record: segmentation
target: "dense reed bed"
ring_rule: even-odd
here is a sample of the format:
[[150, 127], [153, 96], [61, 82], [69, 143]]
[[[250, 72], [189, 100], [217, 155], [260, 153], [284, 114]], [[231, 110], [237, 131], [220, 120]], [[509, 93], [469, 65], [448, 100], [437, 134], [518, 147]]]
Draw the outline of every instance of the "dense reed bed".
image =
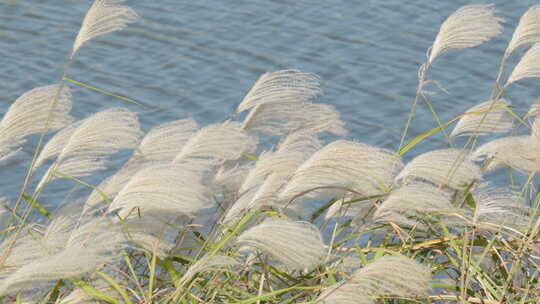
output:
[[[418, 85], [401, 141], [394, 152], [349, 139], [339, 114], [332, 106], [312, 101], [321, 92], [317, 75], [296, 70], [273, 71], [262, 75], [239, 103], [236, 112], [223, 122], [201, 127], [190, 118], [164, 122], [143, 134], [136, 114], [123, 107], [112, 107], [77, 121], [70, 115], [72, 104], [70, 86], [80, 86], [130, 103], [135, 101], [69, 79], [68, 70], [79, 49], [96, 37], [123, 29], [137, 19], [137, 14], [120, 0], [95, 0], [82, 23], [61, 79], [56, 84], [35, 88], [15, 100], [0, 122], [0, 159], [6, 160], [18, 153], [29, 134], [38, 134], [32, 162], [24, 169], [27, 173], [17, 201], [3, 201], [0, 254], [0, 300], [4, 303], [374, 303], [539, 303], [540, 219], [537, 213], [540, 202], [535, 176], [540, 166], [540, 104], [535, 104], [522, 116], [505, 95], [515, 82], [540, 74], [540, 6], [532, 6], [521, 18], [503, 56], [492, 88], [486, 88], [487, 101], [471, 101], [471, 109], [446, 122], [440, 121], [430, 101], [426, 86], [438, 83], [428, 76], [438, 57], [447, 52], [478, 46], [502, 32], [501, 20], [490, 5], [468, 5], [446, 18], [419, 71]], [[57, 210], [45, 210], [39, 199], [52, 182], [61, 179], [89, 189], [89, 197], [68, 197]], [[96, 185], [87, 182], [86, 177], [103, 168], [118, 151], [132, 150], [131, 157], [115, 173]], [[407, 134], [418, 106], [429, 106], [439, 126], [420, 134]], [[424, 139], [439, 132], [445, 135], [447, 145], [403, 163], [402, 157], [423, 143]], [[504, 74], [507, 59], [528, 47], [517, 65]], [[510, 176], [503, 183], [493, 183], [491, 171], [507, 170]], [[338, 140], [327, 141], [328, 133]]]

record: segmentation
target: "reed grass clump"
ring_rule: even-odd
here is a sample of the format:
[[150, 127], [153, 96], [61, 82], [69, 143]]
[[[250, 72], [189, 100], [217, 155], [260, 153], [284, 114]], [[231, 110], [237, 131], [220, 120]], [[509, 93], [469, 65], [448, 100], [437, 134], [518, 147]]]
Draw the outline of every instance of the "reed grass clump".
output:
[[[191, 118], [162, 123], [145, 134], [140, 129], [137, 114], [119, 106], [93, 114], [78, 122], [69, 114], [72, 106], [69, 86], [78, 85], [126, 102], [133, 100], [69, 79], [69, 67], [80, 49], [98, 36], [121, 30], [137, 19], [137, 14], [120, 0], [95, 0], [84, 19], [59, 83], [37, 88], [19, 97], [0, 120], [0, 160], [7, 160], [18, 152], [29, 134], [39, 135], [17, 201], [2, 200], [2, 225], [0, 229], [0, 302], [5, 303], [327, 303], [540, 303], [539, 267], [540, 263], [540, 199], [535, 176], [540, 167], [538, 103], [521, 116], [504, 93], [523, 78], [539, 77], [540, 7], [532, 6], [522, 17], [506, 50], [501, 50], [501, 63], [490, 97], [446, 122], [440, 121], [423, 87], [436, 81], [427, 77], [437, 58], [448, 52], [478, 46], [500, 33], [503, 25], [491, 5], [467, 5], [446, 18], [419, 72], [418, 86], [398, 150], [383, 149], [343, 137], [347, 130], [334, 107], [312, 102], [320, 92], [318, 76], [293, 69], [266, 73], [257, 80], [228, 120], [200, 128]], [[42, 194], [58, 179], [89, 190], [87, 197], [66, 196], [65, 202], [55, 212], [42, 206]], [[114, 173], [95, 186], [84, 179], [104, 166], [118, 151], [132, 150], [132, 156]], [[410, 137], [407, 133], [420, 101], [430, 108], [438, 127]], [[423, 153], [404, 164], [403, 156], [422, 144], [425, 138], [440, 132], [445, 135], [448, 147]], [[530, 47], [505, 81], [506, 59], [521, 47]], [[508, 169], [510, 178], [504, 185], [495, 185], [488, 171]], [[343, 138], [328, 143], [323, 134], [330, 133]], [[495, 134], [499, 138], [486, 142], [482, 136]], [[56, 132], [46, 143], [45, 133]], [[265, 141], [276, 141], [275, 149]], [[457, 120], [452, 132], [446, 131]], [[519, 174], [527, 179], [512, 179]]]

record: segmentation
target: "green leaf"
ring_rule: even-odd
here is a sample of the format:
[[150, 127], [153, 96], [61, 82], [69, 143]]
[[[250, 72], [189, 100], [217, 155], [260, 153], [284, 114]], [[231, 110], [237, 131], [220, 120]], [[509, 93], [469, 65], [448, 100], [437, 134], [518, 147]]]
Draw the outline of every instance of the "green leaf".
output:
[[119, 301], [112, 297], [99, 291], [84, 281], [79, 279], [75, 280], [72, 280], [73, 284], [78, 287], [82, 289], [85, 293], [95, 299], [103, 301], [107, 303], [114, 304], [121, 304]]
[[28, 202], [41, 213], [47, 217], [49, 219], [53, 218], [52, 217], [50, 213], [36, 201], [29, 195], [23, 192], [22, 197]]
[[141, 105], [143, 104], [131, 98], [101, 89], [95, 87], [78, 81], [70, 78], [68, 77], [63, 77], [62, 80], [65, 81], [78, 85], [82, 87], [90, 89], [100, 93], [114, 97], [133, 104]]
[[102, 272], [97, 272], [98, 275], [102, 277], [105, 281], [107, 281], [112, 288], [117, 291], [124, 301], [125, 304], [132, 304], [132, 303], [129, 297], [124, 289], [115, 281], [109, 276]]
[[409, 142], [398, 151], [398, 155], [401, 156], [408, 152], [411, 149], [420, 142], [426, 138], [442, 130], [447, 126], [458, 119], [462, 116], [458, 116], [448, 121], [443, 123], [437, 127], [434, 128], [418, 135]]
[[63, 280], [59, 279], [53, 288], [51, 292], [48, 301], [46, 302], [52, 304], [56, 303], [60, 293], [60, 289], [64, 284], [63, 285]]
[[242, 153], [242, 157], [243, 156], [247, 158], [252, 160], [257, 161], [259, 160], [259, 158], [251, 154], [246, 153]]

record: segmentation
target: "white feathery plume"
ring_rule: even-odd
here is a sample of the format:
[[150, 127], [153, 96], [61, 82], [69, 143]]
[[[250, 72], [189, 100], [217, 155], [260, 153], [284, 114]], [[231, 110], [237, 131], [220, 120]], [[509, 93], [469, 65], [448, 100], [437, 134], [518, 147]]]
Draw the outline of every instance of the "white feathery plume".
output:
[[225, 216], [223, 222], [228, 223], [237, 220], [246, 212], [262, 206], [273, 206], [278, 205], [277, 193], [286, 180], [284, 172], [277, 172], [269, 175], [259, 187], [252, 188], [243, 193], [234, 204], [230, 207]]
[[389, 197], [381, 204], [372, 217], [377, 220], [389, 221], [411, 226], [417, 224], [417, 220], [408, 218], [412, 216], [422, 216], [427, 213], [436, 214], [447, 214], [456, 212], [456, 208], [451, 203], [449, 194], [438, 188], [432, 185], [423, 183], [412, 183], [414, 184], [405, 185], [391, 193]]
[[45, 231], [43, 237], [44, 248], [49, 254], [54, 253], [65, 247], [68, 241], [70, 233], [75, 229], [78, 223], [77, 218], [72, 215], [65, 214], [67, 215], [60, 214], [60, 215], [56, 217], [50, 222]]
[[106, 195], [107, 199], [112, 200], [129, 181], [134, 174], [145, 166], [141, 165], [132, 165], [130, 166], [125, 166], [123, 167], [113, 175], [109, 177], [100, 183], [97, 187], [100, 191], [94, 190], [92, 192], [87, 199], [83, 209], [83, 214], [85, 212], [104, 200], [102, 194]]
[[445, 149], [427, 152], [418, 156], [406, 165], [396, 178], [396, 180], [405, 179], [421, 179], [429, 181], [440, 186], [447, 186], [454, 189], [462, 189], [475, 180], [479, 180], [482, 176], [480, 168], [472, 162], [470, 157], [466, 151], [455, 149]]
[[273, 135], [281, 135], [300, 130], [309, 131], [315, 133], [327, 132], [342, 136], [347, 133], [344, 127], [344, 122], [340, 119], [340, 115], [333, 106], [324, 104], [319, 104], [307, 102], [293, 102], [289, 103], [277, 102], [259, 105], [253, 108], [243, 121], [243, 128], [250, 132], [261, 132]]
[[536, 43], [540, 42], [540, 5], [534, 5], [529, 8], [522, 16], [513, 34], [512, 38], [507, 47], [505, 51], [504, 57], [508, 57], [514, 50], [523, 45]]
[[266, 177], [275, 172], [277, 172], [283, 177], [291, 175], [294, 171], [307, 157], [301, 153], [277, 153], [261, 153], [259, 159], [256, 163], [254, 168], [249, 172], [239, 190], [242, 193], [254, 187], [260, 186], [265, 181]]
[[90, 251], [94, 251], [97, 253], [114, 253], [118, 251], [120, 247], [124, 246], [126, 240], [121, 226], [104, 216], [98, 217], [91, 217], [70, 233], [66, 245], [66, 249], [75, 248], [86, 248]]
[[485, 158], [489, 161], [483, 170], [490, 171], [502, 165], [506, 165], [515, 169], [521, 172], [535, 172], [540, 170], [540, 139], [533, 136], [509, 136], [507, 137], [499, 138], [489, 142], [477, 148], [472, 155], [473, 159], [478, 160]]
[[489, 40], [493, 37], [501, 33], [502, 29], [501, 22], [502, 20], [494, 15], [494, 10], [491, 5], [467, 5], [460, 8], [446, 19], [441, 26], [438, 34], [431, 48], [431, 52], [429, 57], [428, 64], [431, 64], [437, 56], [449, 50], [456, 49], [463, 49], [477, 46]]
[[320, 141], [313, 133], [305, 132], [296, 132], [290, 134], [280, 142], [275, 152], [262, 152], [255, 165], [248, 172], [244, 171], [242, 175], [243, 180], [235, 185], [236, 200], [230, 207], [223, 221], [227, 222], [238, 217], [244, 212], [253, 208], [265, 201], [269, 204], [275, 202], [275, 195], [278, 190], [299, 165], [313, 153], [321, 147]]
[[291, 69], [265, 73], [261, 76], [246, 95], [237, 108], [237, 114], [250, 108], [267, 103], [295, 103], [309, 100], [320, 93], [319, 80], [318, 76], [314, 74], [301, 72], [301, 71]]
[[471, 136], [476, 135], [478, 136], [496, 133], [503, 133], [512, 129], [513, 121], [513, 117], [505, 110], [510, 104], [510, 102], [503, 99], [495, 101], [494, 100], [486, 101], [468, 109], [463, 117], [458, 122], [454, 128], [450, 136], [452, 137], [459, 136]]
[[80, 247], [78, 248], [68, 248], [54, 255], [37, 259], [25, 265], [4, 280], [0, 282], [0, 295], [14, 292], [21, 289], [35, 288], [37, 284], [48, 281], [78, 276], [95, 270], [98, 266], [109, 259], [110, 257], [102, 252], [97, 252], [86, 247]]
[[0, 246], [0, 252], [5, 253], [6, 250], [11, 250], [0, 270], [0, 279], [4, 279], [25, 265], [41, 257], [54, 253], [55, 248], [47, 248], [43, 237], [43, 233], [35, 228], [30, 227], [25, 229], [21, 235], [16, 241], [11, 248], [10, 245], [14, 239], [14, 235], [5, 239], [3, 243]]
[[255, 202], [256, 204], [255, 198], [259, 190], [262, 186], [258, 188], [252, 188], [240, 194], [238, 198], [230, 205], [225, 214], [222, 221], [223, 223], [228, 224], [232, 223], [237, 220], [241, 218], [242, 214], [243, 214], [256, 207]]
[[140, 216], [128, 218], [125, 222], [130, 240], [151, 253], [157, 247], [157, 253], [159, 257], [166, 257], [174, 247], [178, 234], [177, 216], [163, 212], [158, 211], [156, 212], [146, 212]]
[[427, 296], [431, 277], [431, 273], [429, 268], [420, 264], [413, 260], [408, 258], [397, 256], [385, 256], [374, 261], [352, 274], [350, 279], [329, 287], [325, 290], [317, 300], [317, 302], [328, 304], [372, 304], [376, 302], [371, 298], [377, 296], [387, 296], [408, 297]]
[[535, 139], [540, 140], [540, 118], [535, 118], [532, 124], [531, 129], [531, 137]]
[[516, 192], [506, 188], [482, 188], [479, 190], [472, 193], [476, 204], [476, 208], [473, 217], [473, 222], [478, 223], [485, 222], [500, 225], [522, 226], [527, 224], [528, 219], [527, 214], [528, 209], [524, 201], [519, 192]]
[[[33, 89], [25, 93], [16, 100], [10, 107], [0, 122], [0, 129], [3, 136], [7, 136], [13, 138], [22, 138], [26, 136], [44, 131], [45, 123], [49, 120], [48, 126], [49, 130], [57, 130], [71, 123], [73, 119], [69, 114], [72, 106], [71, 101], [71, 93], [69, 88], [65, 86], [59, 87], [59, 85], [49, 85]], [[55, 97], [57, 98], [55, 106], [51, 114], [49, 112]]]
[[277, 195], [280, 189], [294, 172], [308, 157], [321, 148], [321, 144], [319, 140], [314, 134], [306, 132], [296, 132], [291, 134], [281, 141], [276, 151], [272, 153], [262, 153], [254, 168], [249, 172], [241, 186], [239, 191], [241, 195], [229, 209], [224, 218], [225, 223], [237, 219], [245, 212], [264, 205], [271, 206], [278, 204]]
[[538, 98], [535, 102], [529, 109], [529, 110], [524, 117], [524, 118], [528, 118], [538, 116], [536, 115], [540, 114], [540, 98]]
[[237, 240], [238, 243], [255, 249], [274, 258], [285, 265], [288, 269], [295, 270], [311, 269], [324, 261], [325, 254], [324, 245], [320, 231], [313, 224], [306, 222], [294, 222], [282, 219], [269, 219], [260, 224], [253, 227], [242, 233]]
[[233, 167], [228, 168], [225, 166], [221, 166], [216, 172], [213, 177], [212, 187], [216, 190], [211, 190], [215, 193], [222, 193], [222, 200], [221, 204], [225, 209], [229, 206], [231, 202], [235, 201], [239, 195], [239, 189], [246, 177], [249, 172], [253, 167], [252, 162], [247, 164], [239, 165], [237, 164]]
[[[64, 207], [60, 211], [55, 213], [54, 219], [50, 221], [47, 226], [35, 225], [30, 226], [25, 229], [16, 240], [0, 272], [0, 278], [5, 277], [18, 269], [34, 260], [57, 253], [66, 247], [71, 232], [75, 229], [78, 222], [78, 216], [70, 213], [70, 209], [74, 209], [71, 203], [68, 208]], [[11, 237], [6, 239], [0, 246], [0, 252], [5, 252], [9, 247], [13, 240]]]
[[191, 118], [172, 121], [162, 124], [150, 130], [143, 139], [132, 158], [134, 159], [143, 158], [144, 160], [159, 161], [172, 161], [188, 140], [197, 130], [197, 123]]
[[70, 139], [73, 134], [77, 129], [80, 125], [82, 121], [77, 121], [62, 129], [58, 132], [45, 144], [43, 148], [40, 152], [37, 159], [35, 164], [34, 169], [36, 169], [42, 165], [47, 159], [54, 157], [60, 154]]
[[77, 177], [86, 176], [97, 170], [103, 169], [107, 156], [117, 152], [121, 149], [132, 148], [138, 143], [141, 133], [136, 114], [124, 108], [113, 108], [99, 112], [84, 120], [80, 124], [72, 134], [55, 161], [48, 170], [36, 188], [41, 189], [46, 183], [57, 178], [53, 171], [58, 171], [66, 175]]
[[259, 157], [253, 169], [248, 174], [244, 180], [239, 190], [241, 193], [261, 184], [265, 181], [266, 177], [273, 173], [279, 174], [281, 176], [285, 177], [289, 175], [304, 161], [315, 152], [321, 148], [321, 142], [313, 133], [305, 132], [293, 132], [283, 139], [275, 152], [263, 152]]
[[37, 258], [24, 265], [12, 274], [0, 282], [0, 295], [4, 295], [8, 293], [15, 293], [22, 290], [36, 288], [36, 285], [53, 280], [72, 277], [88, 272], [95, 269], [97, 263], [95, 255], [90, 255], [81, 249], [76, 250], [67, 250], [51, 256]]
[[138, 17], [135, 11], [126, 6], [117, 4], [124, 2], [126, 0], [96, 0], [89, 9], [82, 23], [81, 27], [73, 45], [73, 49], [71, 57], [73, 57], [80, 47], [86, 42], [98, 36], [121, 30], [125, 28], [130, 23], [134, 22]]
[[[71, 123], [74, 119], [69, 114], [72, 106], [71, 101], [71, 93], [68, 87], [56, 85], [49, 85], [33, 89], [25, 93], [17, 99], [9, 108], [0, 122], [0, 158], [7, 158], [13, 154], [15, 148], [24, 142], [24, 137], [33, 134], [44, 132], [46, 127], [50, 131], [57, 130]], [[56, 104], [53, 103], [56, 97]]]
[[0, 197], [0, 221], [1, 221], [4, 214], [8, 211], [8, 210], [4, 207], [8, 205], [8, 200], [4, 197]]
[[223, 255], [208, 255], [199, 259], [189, 267], [180, 280], [179, 279], [179, 284], [181, 285], [189, 281], [192, 277], [198, 273], [207, 271], [212, 270], [218, 270], [239, 265], [240, 263], [231, 257]]
[[1, 163], [11, 158], [21, 151], [21, 148], [16, 148], [14, 147], [20, 145], [20, 142], [16, 142], [7, 140], [9, 141], [0, 141], [0, 146], [3, 148], [0, 148], [0, 163]]
[[284, 153], [297, 152], [301, 152], [307, 154], [311, 154], [315, 152], [321, 148], [322, 144], [318, 137], [312, 132], [302, 131], [298, 131], [289, 134], [280, 142], [277, 148], [277, 152]]
[[202, 209], [211, 207], [211, 203], [210, 196], [207, 192], [208, 188], [202, 183], [202, 175], [192, 171], [181, 165], [166, 164], [151, 166], [138, 171], [129, 181], [118, 194], [109, 207], [110, 211], [120, 209], [118, 213], [123, 219], [130, 215], [134, 216], [138, 214], [137, 209], [143, 215], [149, 212], [166, 212], [173, 214], [192, 216]]
[[512, 83], [520, 80], [524, 78], [536, 78], [540, 77], [540, 43], [536, 43], [526, 52], [518, 63], [513, 70], [508, 79], [505, 85], [506, 86]]
[[292, 198], [307, 191], [306, 197], [318, 197], [322, 195], [335, 194], [343, 192], [330, 189], [309, 190], [321, 187], [342, 187], [351, 188], [366, 195], [374, 195], [384, 192], [389, 188], [396, 173], [402, 166], [401, 160], [391, 152], [362, 143], [340, 140], [327, 145], [315, 153], [298, 168], [279, 195], [280, 200], [284, 201]]
[[[58, 239], [65, 241], [65, 245], [57, 250], [48, 252], [43, 250], [34, 252], [32, 259], [25, 259], [25, 263], [15, 265], [10, 263], [9, 258], [15, 254], [18, 261], [22, 261], [18, 255], [21, 251], [13, 252], [8, 258], [7, 265], [16, 266], [14, 271], [0, 281], [0, 295], [36, 287], [41, 284], [49, 281], [82, 275], [94, 270], [105, 262], [113, 258], [112, 254], [119, 250], [125, 241], [120, 227], [109, 222], [107, 218], [97, 218], [90, 221], [73, 230], [74, 226], [64, 218], [52, 223], [54, 226], [49, 233], [62, 234], [64, 236], [55, 236], [54, 244], [59, 244]], [[36, 247], [32, 243], [44, 244], [35, 234], [19, 240], [18, 244], [22, 244], [22, 247]]]
[[256, 148], [258, 144], [258, 139], [247, 134], [241, 127], [240, 123], [236, 122], [225, 122], [225, 123], [211, 125], [201, 129], [192, 136], [186, 143], [182, 149], [176, 156], [174, 160], [175, 163], [188, 163], [194, 166], [200, 166], [204, 167], [218, 165], [227, 160], [235, 160], [241, 157], [243, 153], [252, 153]]
[[102, 193], [106, 195], [108, 199], [112, 199], [125, 185], [134, 174], [148, 164], [172, 160], [195, 131], [197, 127], [196, 122], [190, 118], [177, 120], [165, 123], [151, 129], [142, 140], [134, 154], [122, 168], [113, 175], [106, 179], [97, 187], [101, 192], [94, 190], [88, 198], [84, 209], [87, 210], [103, 200]]

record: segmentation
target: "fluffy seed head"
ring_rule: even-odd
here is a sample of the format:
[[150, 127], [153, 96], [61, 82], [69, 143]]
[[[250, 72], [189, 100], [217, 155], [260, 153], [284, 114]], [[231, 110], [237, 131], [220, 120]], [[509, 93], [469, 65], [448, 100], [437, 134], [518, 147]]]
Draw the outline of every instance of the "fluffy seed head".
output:
[[[287, 200], [307, 191], [320, 187], [342, 187], [351, 188], [366, 195], [378, 194], [388, 189], [396, 172], [402, 167], [401, 160], [389, 151], [358, 142], [340, 140], [327, 145], [314, 154], [297, 169], [280, 194], [280, 200]], [[306, 195], [313, 197], [335, 193], [335, 190], [323, 189], [310, 192]]]
[[437, 56], [449, 50], [456, 49], [455, 50], [473, 47], [481, 44], [489, 40], [493, 37], [501, 33], [502, 26], [500, 24], [502, 20], [494, 15], [494, 9], [489, 5], [466, 5], [457, 10], [444, 21], [432, 46], [428, 62], [430, 64], [434, 61]]
[[418, 156], [406, 165], [396, 178], [396, 180], [405, 179], [421, 179], [429, 181], [437, 185], [446, 186], [456, 189], [462, 189], [475, 180], [479, 180], [482, 176], [480, 168], [472, 162], [466, 151], [455, 149], [444, 149], [427, 152]]
[[294, 270], [311, 269], [323, 261], [325, 254], [324, 245], [320, 231], [313, 225], [307, 222], [296, 222], [280, 219], [270, 219], [242, 233], [238, 238], [237, 242], [241, 244], [258, 250], [276, 259], [284, 264], [289, 269]]
[[377, 220], [390, 221], [412, 226], [416, 224], [416, 220], [410, 220], [411, 216], [420, 217], [424, 214], [448, 214], [456, 211], [451, 203], [449, 194], [438, 188], [430, 184], [417, 183], [406, 185], [396, 190], [382, 203], [373, 216]]
[[540, 170], [540, 140], [534, 136], [509, 136], [507, 137], [499, 138], [489, 142], [479, 147], [473, 152], [472, 157], [476, 160], [487, 159], [488, 163], [483, 170], [490, 171], [502, 165], [506, 165], [515, 169], [521, 172], [535, 172]]
[[511, 130], [513, 123], [513, 118], [506, 110], [510, 103], [501, 99], [502, 100], [492, 101], [492, 100], [481, 103], [467, 110], [465, 116], [460, 119], [453, 130], [450, 137], [461, 136], [486, 135], [496, 133], [503, 133]]
[[124, 29], [128, 24], [134, 22], [138, 17], [134, 10], [126, 6], [118, 5], [126, 0], [96, 0], [89, 9], [84, 19], [78, 34], [73, 45], [72, 58], [84, 43], [95, 38], [95, 37]]
[[507, 57], [516, 49], [521, 46], [535, 43], [540, 42], [540, 5], [534, 5], [529, 8], [522, 16], [514, 32], [511, 40], [508, 45], [506, 50], [504, 56]]
[[429, 268], [420, 264], [413, 260], [408, 258], [395, 256], [385, 256], [374, 261], [354, 273], [350, 279], [327, 288], [320, 296], [317, 301], [327, 304], [370, 304], [375, 303], [371, 297], [376, 296], [391, 296], [406, 297], [425, 296], [428, 294], [429, 282], [431, 278], [431, 273]]
[[266, 73], [261, 76], [246, 95], [237, 108], [237, 114], [250, 108], [267, 103], [292, 103], [308, 101], [315, 96], [320, 93], [319, 82], [319, 78], [314, 74], [306, 73], [296, 70], [283, 70], [279, 71]]
[[520, 80], [524, 78], [540, 78], [540, 43], [536, 43], [528, 50], [515, 67], [508, 79], [505, 86]]

